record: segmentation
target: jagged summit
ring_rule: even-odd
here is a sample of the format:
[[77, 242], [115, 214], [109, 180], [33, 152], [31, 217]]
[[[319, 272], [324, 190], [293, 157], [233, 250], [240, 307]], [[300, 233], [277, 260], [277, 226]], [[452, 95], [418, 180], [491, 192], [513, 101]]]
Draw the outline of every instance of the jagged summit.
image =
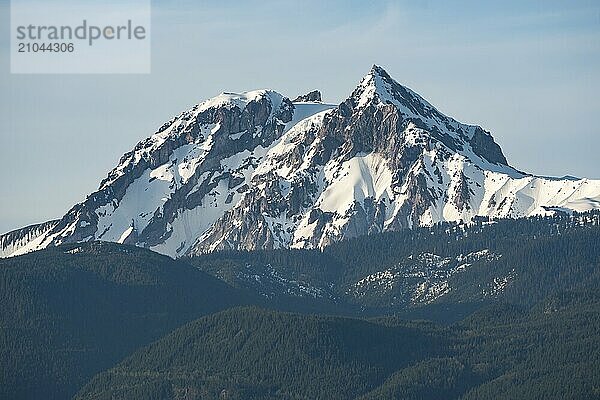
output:
[[398, 83], [382, 68], [375, 64], [346, 100], [338, 105], [322, 103], [315, 93], [296, 102], [275, 91], [265, 90], [237, 93], [225, 92], [201, 103], [175, 117], [121, 158], [118, 164], [101, 183], [99, 189], [74, 206], [61, 219], [0, 236], [0, 256], [11, 256], [58, 244], [96, 240], [130, 243], [176, 257], [225, 249], [316, 248], [351, 237], [447, 221], [468, 221], [477, 217], [508, 218], [549, 214], [566, 210], [582, 211], [600, 208], [600, 181], [538, 177], [522, 173], [511, 167], [491, 134], [478, 126], [463, 124], [443, 114], [412, 90]]
[[360, 108], [365, 106], [373, 102], [376, 104], [392, 104], [399, 108], [406, 116], [431, 118], [432, 116], [445, 117], [428, 102], [416, 93], [407, 87], [402, 85], [396, 81], [381, 67], [377, 65], [373, 65], [370, 71], [361, 81], [353, 93], [351, 98], [356, 101], [356, 106]]
[[430, 128], [439, 125], [443, 127], [451, 126], [455, 129], [462, 128], [465, 135], [469, 135], [477, 127], [465, 124], [461, 124], [452, 118], [445, 115], [439, 111], [430, 103], [418, 94], [409, 88], [399, 83], [395, 80], [381, 67], [374, 64], [370, 71], [361, 81], [352, 94], [350, 99], [354, 102], [356, 107], [361, 108], [371, 104], [376, 105], [393, 105], [402, 113], [405, 118], [415, 120]]
[[[373, 109], [380, 109], [382, 113], [396, 123], [396, 132], [416, 132], [420, 136], [427, 135], [432, 140], [441, 142], [451, 150], [462, 154], [470, 158], [478, 158], [485, 162], [495, 165], [508, 167], [508, 163], [499, 146], [494, 140], [490, 133], [479, 126], [460, 123], [454, 119], [443, 114], [421, 96], [409, 88], [398, 83], [381, 67], [374, 64], [370, 71], [363, 78], [343, 105], [351, 110], [355, 110], [359, 113], [373, 114]], [[519, 172], [511, 168], [511, 172]], [[411, 139], [416, 135], [410, 135]]]
[[294, 103], [303, 102], [321, 102], [322, 100], [322, 96], [320, 91], [318, 90], [314, 90], [307, 93], [308, 94], [301, 95], [297, 97], [293, 100]]

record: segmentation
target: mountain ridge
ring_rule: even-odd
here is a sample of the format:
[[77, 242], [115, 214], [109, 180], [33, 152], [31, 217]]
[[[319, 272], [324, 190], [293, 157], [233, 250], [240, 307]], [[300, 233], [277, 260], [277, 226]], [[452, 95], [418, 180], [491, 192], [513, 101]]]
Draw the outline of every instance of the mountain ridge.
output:
[[434, 224], [443, 221], [469, 221], [476, 217], [512, 218], [600, 208], [600, 180], [545, 178], [524, 173], [510, 166], [500, 147], [489, 133], [479, 126], [463, 124], [443, 114], [414, 91], [398, 83], [381, 67], [374, 65], [346, 100], [337, 105], [314, 101], [294, 102], [273, 90], [258, 90], [239, 94], [227, 92], [199, 104], [167, 122], [153, 135], [137, 144], [102, 181], [98, 190], [76, 205], [55, 224], [42, 233], [30, 234], [31, 240], [11, 241], [7, 235], [0, 236], [0, 256], [11, 256], [58, 244], [99, 240], [133, 244], [175, 257], [224, 250], [248, 250], [282, 248], [321, 248], [336, 241], [368, 234]]

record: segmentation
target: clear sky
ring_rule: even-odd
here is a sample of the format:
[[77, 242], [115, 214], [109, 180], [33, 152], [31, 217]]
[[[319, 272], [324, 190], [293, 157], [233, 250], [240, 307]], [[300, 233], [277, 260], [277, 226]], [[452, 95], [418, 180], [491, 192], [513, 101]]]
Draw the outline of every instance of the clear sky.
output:
[[9, 70], [9, 9], [7, 0], [0, 0], [0, 232], [62, 216], [70, 207], [98, 187], [100, 181], [124, 153], [174, 115], [219, 92], [272, 88], [290, 97], [319, 88], [328, 102], [343, 101], [374, 63], [381, 65], [398, 81], [414, 89], [443, 112], [465, 123], [476, 123], [491, 131], [512, 165], [527, 172], [546, 175], [574, 175], [600, 179], [600, 23], [600, 1], [582, 1], [347, 1], [292, 1], [276, 0], [248, 1], [153, 1], [152, 44], [152, 73], [148, 75], [10, 75]]

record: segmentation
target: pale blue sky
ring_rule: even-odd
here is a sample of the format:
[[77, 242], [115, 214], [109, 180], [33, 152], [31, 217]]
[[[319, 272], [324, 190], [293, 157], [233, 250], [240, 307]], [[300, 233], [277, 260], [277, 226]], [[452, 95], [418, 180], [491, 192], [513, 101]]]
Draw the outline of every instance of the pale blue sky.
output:
[[420, 93], [443, 112], [463, 122], [476, 123], [491, 131], [512, 165], [527, 172], [548, 175], [570, 175], [600, 178], [600, 129], [597, 122], [600, 115], [600, 1], [378, 1], [172, 1], [153, 2], [152, 73], [148, 75], [9, 75], [9, 8], [6, 0], [0, 0], [0, 232], [58, 217], [93, 190], [124, 153], [174, 115], [200, 101], [224, 91], [240, 91], [269, 87], [291, 97], [312, 89], [320, 89], [327, 101], [338, 102], [346, 97], [374, 62], [385, 67], [394, 78]]

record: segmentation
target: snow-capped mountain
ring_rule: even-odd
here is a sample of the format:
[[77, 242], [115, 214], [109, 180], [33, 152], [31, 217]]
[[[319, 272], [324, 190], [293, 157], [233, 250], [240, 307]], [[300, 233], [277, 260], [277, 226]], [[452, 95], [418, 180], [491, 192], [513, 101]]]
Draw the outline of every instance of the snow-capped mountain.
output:
[[380, 67], [374, 66], [345, 101], [338, 105], [322, 103], [318, 91], [298, 97], [295, 102], [271, 90], [223, 94], [197, 105], [166, 123], [153, 135], [125, 154], [96, 191], [71, 209], [62, 219], [0, 236], [0, 256], [10, 256], [62, 243], [101, 240], [135, 244], [175, 257], [224, 249], [317, 248], [345, 238], [443, 221], [468, 221], [475, 217], [521, 217], [567, 210], [583, 211], [600, 207], [600, 180], [538, 177], [518, 171], [509, 165], [500, 148], [489, 133], [478, 126], [462, 124], [444, 115], [413, 91], [397, 83]]

